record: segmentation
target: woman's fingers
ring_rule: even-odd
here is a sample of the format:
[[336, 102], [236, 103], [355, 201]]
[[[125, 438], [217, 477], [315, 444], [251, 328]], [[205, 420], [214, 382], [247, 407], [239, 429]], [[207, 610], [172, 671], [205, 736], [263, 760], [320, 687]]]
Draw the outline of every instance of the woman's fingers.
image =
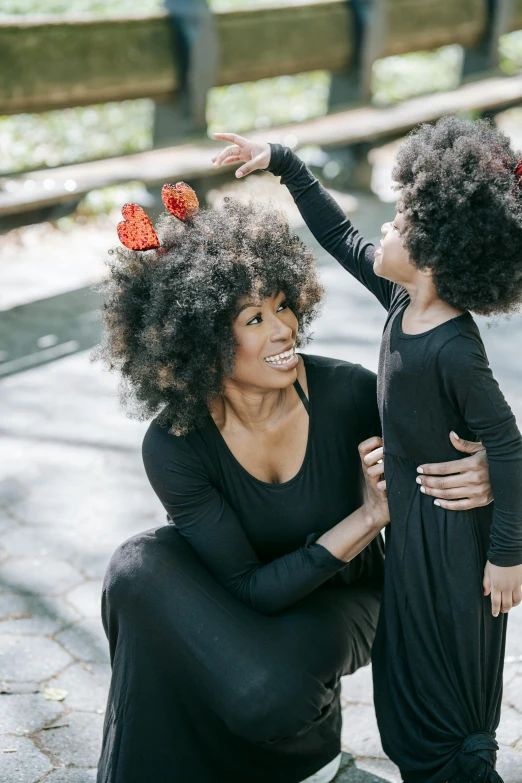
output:
[[377, 483], [377, 489], [382, 492], [385, 493], [386, 493], [386, 481], [384, 480], [382, 480]]
[[469, 486], [477, 484], [475, 474], [470, 472], [465, 472], [460, 474], [445, 476], [429, 476], [421, 475], [417, 476], [416, 480], [418, 484], [426, 489], [435, 490], [444, 490], [459, 487]]
[[484, 451], [484, 445], [480, 442], [474, 442], [465, 440], [461, 438], [454, 431], [450, 431], [450, 440], [453, 446], [458, 450], [469, 454], [473, 454], [480, 451]]
[[380, 461], [383, 461], [383, 446], [376, 448], [365, 454], [364, 461], [366, 465], [373, 465]]
[[382, 439], [376, 436], [367, 439], [358, 444], [358, 449], [361, 460], [363, 460], [365, 456], [382, 445], [383, 443]]
[[366, 467], [365, 468], [367, 475], [372, 478], [380, 478], [381, 475], [383, 475], [383, 465], [378, 463], [373, 465]]
[[448, 510], [456, 511], [469, 510], [477, 507], [476, 499], [464, 498], [457, 500], [446, 500], [437, 498], [433, 501], [435, 505]]
[[431, 489], [427, 487], [421, 486], [419, 488], [421, 493], [434, 497], [440, 500], [449, 500], [468, 499], [472, 501], [475, 507], [488, 505], [489, 499], [487, 495], [480, 492], [478, 488], [472, 487], [459, 487], [442, 490], [443, 489]]
[[472, 444], [481, 448], [476, 453], [469, 457], [440, 463], [429, 463], [418, 466], [417, 472], [424, 475], [440, 475], [459, 474], [471, 470], [475, 470], [479, 464], [483, 463], [487, 466], [487, 461], [481, 454], [486, 452], [481, 444]]
[[515, 607], [521, 604], [522, 602], [522, 587], [519, 587], [514, 590], [512, 594], [513, 598], [513, 607]]

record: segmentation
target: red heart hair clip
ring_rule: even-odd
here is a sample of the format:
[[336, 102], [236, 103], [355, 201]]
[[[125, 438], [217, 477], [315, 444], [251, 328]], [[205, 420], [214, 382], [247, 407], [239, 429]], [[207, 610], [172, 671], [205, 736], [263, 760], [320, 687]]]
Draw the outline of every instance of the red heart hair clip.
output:
[[193, 189], [183, 182], [179, 182], [174, 186], [171, 184], [165, 184], [162, 189], [162, 200], [168, 211], [181, 221], [192, 219], [199, 209], [199, 204], [197, 196]]
[[122, 209], [122, 214], [125, 220], [118, 224], [117, 229], [118, 237], [123, 245], [132, 250], [147, 250], [160, 247], [160, 242], [150, 220], [142, 208], [136, 204], [125, 204]]
[[[138, 250], [142, 251], [160, 248], [160, 242], [150, 220], [142, 208], [136, 204], [125, 204], [122, 209], [124, 220], [118, 224], [117, 229], [118, 236], [122, 244], [132, 250]], [[180, 182], [175, 185], [165, 184], [162, 189], [162, 201], [169, 212], [180, 221], [188, 221], [192, 219], [199, 209], [199, 204], [195, 191], [184, 182]]]

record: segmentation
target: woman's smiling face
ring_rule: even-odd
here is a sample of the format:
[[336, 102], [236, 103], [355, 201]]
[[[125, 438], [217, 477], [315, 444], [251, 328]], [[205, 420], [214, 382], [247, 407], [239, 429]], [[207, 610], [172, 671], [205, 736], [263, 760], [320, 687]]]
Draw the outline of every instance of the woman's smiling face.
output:
[[237, 382], [255, 387], [273, 389], [287, 387], [296, 380], [298, 359], [295, 350], [298, 322], [296, 317], [287, 304], [283, 291], [257, 301], [249, 297], [243, 297], [239, 303], [240, 311], [233, 324], [233, 332], [237, 344], [232, 379]]

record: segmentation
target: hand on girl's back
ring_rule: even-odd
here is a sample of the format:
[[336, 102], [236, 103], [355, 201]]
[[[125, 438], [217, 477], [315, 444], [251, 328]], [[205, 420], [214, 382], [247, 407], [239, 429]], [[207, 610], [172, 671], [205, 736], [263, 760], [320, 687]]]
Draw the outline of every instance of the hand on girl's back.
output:
[[512, 608], [518, 606], [522, 601], [522, 564], [509, 567], [496, 566], [488, 561], [485, 567], [483, 583], [485, 597], [491, 594], [492, 614], [496, 617], [500, 612], [506, 613]]
[[231, 143], [220, 153], [212, 158], [214, 168], [218, 168], [222, 165], [228, 165], [234, 163], [242, 162], [246, 165], [241, 166], [236, 172], [236, 177], [239, 178], [256, 170], [266, 169], [270, 162], [271, 154], [271, 149], [269, 144], [250, 141], [244, 137], [231, 133], [213, 133], [215, 139], [226, 141]]

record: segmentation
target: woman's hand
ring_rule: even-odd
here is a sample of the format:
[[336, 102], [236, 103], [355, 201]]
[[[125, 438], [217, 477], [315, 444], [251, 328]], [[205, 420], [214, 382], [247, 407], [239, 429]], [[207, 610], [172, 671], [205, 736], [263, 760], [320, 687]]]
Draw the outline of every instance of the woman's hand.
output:
[[489, 477], [489, 468], [486, 452], [481, 442], [471, 442], [460, 439], [455, 433], [450, 432], [450, 441], [457, 450], [472, 455], [466, 458], [442, 463], [421, 465], [417, 469], [421, 475], [417, 477], [417, 482], [420, 486], [420, 491], [437, 498], [434, 502], [443, 508], [451, 510], [465, 510], [487, 505], [492, 502], [493, 498]]
[[241, 136], [231, 133], [213, 133], [215, 138], [221, 140], [226, 141], [231, 143], [220, 154], [212, 158], [214, 168], [218, 168], [222, 165], [226, 165], [239, 162], [245, 162], [246, 165], [242, 166], [235, 171], [235, 176], [239, 178], [256, 170], [266, 169], [269, 164], [271, 155], [271, 149], [269, 143], [263, 143], [253, 142]]
[[364, 509], [368, 516], [371, 524], [381, 529], [390, 522], [388, 503], [386, 493], [386, 484], [383, 473], [383, 440], [378, 437], [372, 437], [360, 443], [358, 447], [362, 465], [365, 484], [364, 493]]
[[485, 597], [491, 593], [492, 613], [494, 617], [498, 616], [499, 612], [506, 613], [512, 608], [518, 606], [522, 601], [522, 565], [507, 567], [502, 567], [494, 565], [488, 561], [485, 568], [483, 583]]

